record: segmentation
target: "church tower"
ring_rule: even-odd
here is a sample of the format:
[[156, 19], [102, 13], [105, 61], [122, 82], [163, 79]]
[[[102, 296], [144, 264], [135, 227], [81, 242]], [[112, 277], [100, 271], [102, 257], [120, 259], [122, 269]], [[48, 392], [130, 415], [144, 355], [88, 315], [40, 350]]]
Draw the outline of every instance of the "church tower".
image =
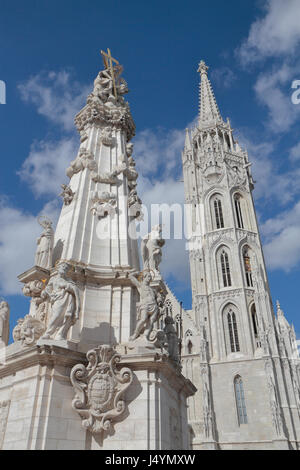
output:
[[192, 311], [184, 313], [183, 363], [185, 373], [199, 390], [190, 400], [189, 413], [194, 448], [255, 449], [297, 448], [300, 444], [299, 363], [294, 331], [289, 325], [280, 308], [276, 319], [273, 310], [252, 193], [254, 185], [247, 153], [234, 138], [229, 119], [224, 121], [219, 110], [208, 75], [208, 68], [202, 60], [199, 65], [200, 81], [200, 106], [198, 123], [192, 131], [187, 130], [185, 144], [182, 155], [188, 231], [188, 244], [193, 304]]

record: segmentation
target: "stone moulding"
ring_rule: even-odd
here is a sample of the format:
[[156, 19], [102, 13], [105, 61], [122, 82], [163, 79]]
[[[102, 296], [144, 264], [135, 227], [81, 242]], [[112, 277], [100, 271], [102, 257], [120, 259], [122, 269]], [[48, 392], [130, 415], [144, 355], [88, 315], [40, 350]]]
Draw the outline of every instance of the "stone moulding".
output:
[[78, 412], [82, 419], [82, 427], [96, 434], [112, 431], [113, 422], [122, 418], [126, 409], [126, 404], [123, 398], [124, 393], [131, 384], [133, 380], [133, 373], [128, 367], [124, 367], [118, 370], [117, 366], [121, 359], [121, 357], [114, 348], [108, 345], [103, 345], [88, 352], [86, 357], [89, 362], [87, 367], [82, 364], [78, 364], [73, 367], [70, 378], [76, 394], [72, 402], [73, 409]]

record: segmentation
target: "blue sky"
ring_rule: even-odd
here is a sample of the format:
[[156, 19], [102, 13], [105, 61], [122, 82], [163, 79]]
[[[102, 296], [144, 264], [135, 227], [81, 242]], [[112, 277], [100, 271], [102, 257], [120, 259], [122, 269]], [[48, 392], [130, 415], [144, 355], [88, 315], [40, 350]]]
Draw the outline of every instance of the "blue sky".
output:
[[[300, 61], [297, 53], [300, 43], [300, 4], [299, 0], [239, 1], [169, 0], [145, 2], [132, 0], [124, 1], [31, 0], [15, 1], [0, 0], [0, 78], [7, 84], [7, 105], [0, 105], [0, 127], [2, 162], [0, 177], [0, 293], [11, 305], [11, 326], [28, 311], [28, 299], [23, 296], [16, 276], [32, 266], [36, 239], [40, 231], [35, 217], [42, 212], [56, 218], [62, 201], [57, 198], [68, 162], [73, 159], [78, 145], [78, 138], [73, 125], [74, 114], [81, 108], [101, 65], [99, 50], [109, 47], [124, 66], [124, 74], [130, 89], [128, 98], [137, 128], [134, 153], [140, 173], [139, 190], [144, 202], [183, 202], [181, 155], [185, 127], [195, 120], [198, 109], [198, 83], [197, 64], [203, 58], [210, 67], [210, 76], [223, 118], [229, 116], [240, 144], [248, 148], [257, 185], [254, 194], [264, 245], [273, 300], [280, 299], [283, 309], [300, 335], [300, 318], [296, 293], [299, 286], [300, 246], [300, 150], [299, 130], [300, 105], [291, 104], [292, 82], [300, 78]], [[168, 283], [188, 308], [190, 301], [188, 264], [182, 242], [169, 241], [166, 247], [163, 271]]]

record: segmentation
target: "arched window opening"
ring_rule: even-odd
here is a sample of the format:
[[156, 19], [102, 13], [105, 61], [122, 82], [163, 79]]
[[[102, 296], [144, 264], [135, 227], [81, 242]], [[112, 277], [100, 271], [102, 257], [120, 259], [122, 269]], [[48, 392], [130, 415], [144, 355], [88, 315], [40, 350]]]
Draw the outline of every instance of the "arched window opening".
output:
[[171, 316], [172, 318], [173, 314], [173, 310], [172, 303], [170, 299], [167, 299], [165, 303], [166, 314], [167, 316]]
[[239, 425], [244, 424], [248, 424], [248, 420], [246, 407], [244, 391], [243, 382], [241, 377], [237, 376], [234, 381], [235, 396], [236, 402], [238, 421]]
[[241, 200], [241, 196], [239, 195], [235, 195], [234, 200], [235, 209], [236, 215], [237, 224], [238, 228], [239, 228], [243, 229], [244, 227], [243, 217], [242, 213]]
[[221, 251], [220, 258], [221, 266], [223, 285], [225, 287], [230, 287], [232, 284], [230, 268], [229, 259], [228, 253], [224, 250]]
[[185, 341], [187, 353], [190, 355], [191, 354], [193, 354], [193, 343], [191, 339], [193, 335], [192, 331], [191, 330], [187, 330], [185, 334]]
[[253, 304], [251, 308], [251, 316], [253, 331], [254, 336], [256, 344], [256, 347], [259, 348], [261, 347], [261, 343], [259, 339], [259, 328], [255, 304]]
[[227, 315], [228, 328], [231, 352], [240, 352], [240, 346], [239, 342], [237, 324], [236, 320], [236, 316], [233, 310], [231, 309], [230, 309]]
[[252, 272], [250, 256], [249, 251], [249, 247], [245, 247], [243, 251], [243, 256], [245, 275], [247, 287], [253, 287], [253, 283]]
[[215, 215], [216, 227], [217, 229], [224, 228], [224, 220], [222, 207], [222, 203], [220, 199], [219, 198], [215, 198], [214, 203], [214, 211]]

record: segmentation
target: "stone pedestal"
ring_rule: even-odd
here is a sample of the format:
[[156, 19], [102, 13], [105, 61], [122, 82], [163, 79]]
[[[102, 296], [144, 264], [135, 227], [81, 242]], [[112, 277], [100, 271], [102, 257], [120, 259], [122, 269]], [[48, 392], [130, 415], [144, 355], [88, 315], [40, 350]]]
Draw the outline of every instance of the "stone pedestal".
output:
[[70, 342], [63, 343], [39, 340], [37, 345], [26, 347], [16, 343], [7, 348], [6, 364], [0, 367], [0, 443], [3, 449], [59, 449], [94, 450], [149, 449], [162, 450], [190, 448], [187, 418], [187, 397], [195, 393], [196, 389], [189, 380], [185, 379], [166, 357], [157, 350], [140, 350], [138, 355], [124, 345], [117, 346], [117, 353], [121, 355], [117, 366], [118, 370], [128, 368], [132, 375], [132, 380], [124, 395], [125, 410], [120, 419], [112, 422], [111, 431], [103, 433], [94, 433], [84, 427], [82, 418], [72, 406], [75, 394], [70, 378], [72, 368], [80, 363], [85, 368], [88, 362], [85, 354], [77, 351], [77, 345]]

